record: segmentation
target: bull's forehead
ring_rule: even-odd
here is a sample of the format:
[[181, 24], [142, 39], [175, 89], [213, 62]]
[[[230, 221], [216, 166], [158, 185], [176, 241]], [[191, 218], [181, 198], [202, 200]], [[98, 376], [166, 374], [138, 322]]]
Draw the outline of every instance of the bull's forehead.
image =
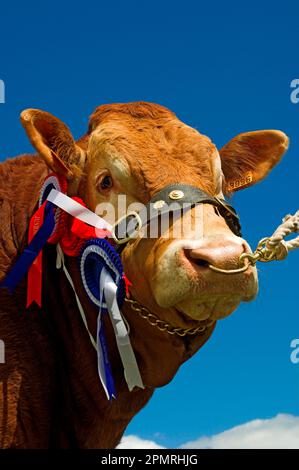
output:
[[209, 192], [218, 193], [221, 177], [221, 165], [218, 151], [210, 139], [182, 122], [175, 117], [159, 119], [137, 119], [115, 115], [109, 119], [106, 119], [95, 127], [91, 135], [88, 149], [89, 169], [93, 172], [98, 172], [104, 169], [109, 169], [116, 179], [126, 187], [129, 185], [137, 188], [146, 195], [150, 195], [168, 184], [181, 183], [196, 185]]

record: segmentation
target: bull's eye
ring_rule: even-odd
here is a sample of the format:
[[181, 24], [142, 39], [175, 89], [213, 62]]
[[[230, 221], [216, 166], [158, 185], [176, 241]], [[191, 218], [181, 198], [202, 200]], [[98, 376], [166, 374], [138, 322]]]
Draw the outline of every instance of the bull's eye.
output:
[[106, 191], [112, 188], [113, 184], [113, 182], [112, 177], [108, 174], [107, 174], [103, 176], [99, 179], [98, 186], [98, 188], [102, 191]]

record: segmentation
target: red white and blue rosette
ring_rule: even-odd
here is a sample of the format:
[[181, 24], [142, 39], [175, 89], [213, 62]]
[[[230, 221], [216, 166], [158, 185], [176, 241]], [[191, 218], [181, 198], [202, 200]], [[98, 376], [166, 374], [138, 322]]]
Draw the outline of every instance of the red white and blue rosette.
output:
[[30, 221], [28, 233], [28, 245], [23, 252], [5, 278], [0, 287], [6, 287], [12, 293], [23, 277], [28, 273], [27, 308], [34, 301], [41, 307], [42, 267], [42, 249], [49, 239], [55, 236], [56, 229], [59, 215], [56, 206], [47, 200], [48, 195], [52, 189], [56, 189], [62, 192], [66, 192], [67, 181], [62, 177], [50, 174], [46, 179], [43, 185], [39, 202], [39, 208], [32, 217]]

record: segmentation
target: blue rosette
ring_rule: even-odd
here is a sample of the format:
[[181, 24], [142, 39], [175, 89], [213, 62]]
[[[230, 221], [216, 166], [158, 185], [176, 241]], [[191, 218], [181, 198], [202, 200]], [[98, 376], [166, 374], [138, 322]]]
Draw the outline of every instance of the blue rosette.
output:
[[105, 335], [104, 326], [101, 321], [101, 316], [108, 313], [104, 291], [100, 292], [100, 280], [103, 269], [109, 272], [117, 287], [117, 295], [116, 295], [118, 306], [121, 307], [125, 297], [125, 283], [123, 277], [123, 268], [121, 260], [118, 254], [109, 242], [104, 239], [93, 238], [87, 241], [83, 247], [80, 255], [79, 262], [81, 277], [85, 290], [91, 302], [98, 308], [99, 312], [97, 324], [97, 344], [98, 366], [99, 375], [108, 399], [116, 398], [116, 391], [109, 356], [108, 346]]
[[116, 251], [110, 243], [104, 239], [93, 238], [87, 241], [83, 247], [79, 258], [79, 262], [81, 277], [85, 290], [89, 298], [96, 307], [100, 309], [102, 313], [107, 312], [106, 300], [104, 294], [100, 292], [100, 279], [101, 273], [104, 267], [110, 274], [118, 288], [117, 291], [117, 302], [120, 309], [125, 299], [125, 283], [123, 277], [124, 274], [123, 267], [120, 257]]

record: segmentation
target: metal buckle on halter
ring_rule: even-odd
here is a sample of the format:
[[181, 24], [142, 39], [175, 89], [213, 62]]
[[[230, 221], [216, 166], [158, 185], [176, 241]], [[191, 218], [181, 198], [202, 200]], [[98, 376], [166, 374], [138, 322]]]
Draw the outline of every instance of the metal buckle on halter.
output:
[[141, 218], [137, 212], [133, 211], [128, 213], [116, 221], [112, 228], [112, 237], [117, 244], [122, 244], [127, 243], [130, 239], [135, 238], [141, 229], [143, 225]]
[[214, 198], [222, 207], [226, 209], [227, 213], [228, 212], [234, 217], [238, 219], [239, 219], [239, 217], [236, 212], [234, 208], [228, 204], [227, 203], [225, 199], [222, 199], [216, 196], [214, 196]]

